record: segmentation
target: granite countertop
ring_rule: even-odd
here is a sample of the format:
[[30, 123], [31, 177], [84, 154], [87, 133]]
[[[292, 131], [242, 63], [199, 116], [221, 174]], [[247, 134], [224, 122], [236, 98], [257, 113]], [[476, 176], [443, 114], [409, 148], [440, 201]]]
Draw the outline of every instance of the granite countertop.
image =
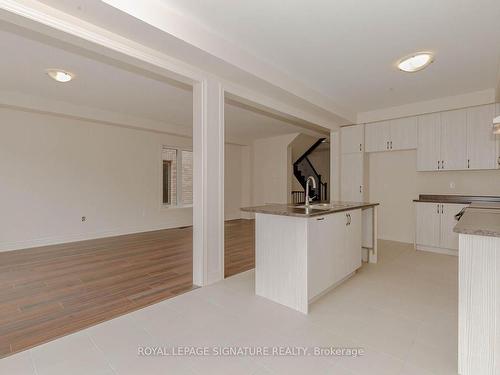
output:
[[[240, 208], [242, 211], [249, 212], [283, 216], [306, 217], [304, 218], [318, 216], [356, 209], [369, 208], [380, 204], [379, 203], [359, 202], [331, 202], [329, 203], [319, 203], [324, 206], [321, 208], [313, 208], [307, 209], [300, 206], [304, 205], [278, 204], [268, 204], [260, 206]], [[314, 203], [310, 205], [314, 206]]]
[[474, 203], [466, 209], [462, 217], [458, 223], [454, 228], [454, 232], [458, 233], [483, 236], [496, 237], [500, 237], [500, 204], [496, 203], [491, 204], [483, 203]]
[[479, 202], [489, 203], [494, 202], [500, 202], [500, 196], [475, 196], [467, 195], [447, 194], [443, 195], [433, 194], [420, 194], [418, 199], [412, 200], [415, 202], [442, 203], [469, 204]]

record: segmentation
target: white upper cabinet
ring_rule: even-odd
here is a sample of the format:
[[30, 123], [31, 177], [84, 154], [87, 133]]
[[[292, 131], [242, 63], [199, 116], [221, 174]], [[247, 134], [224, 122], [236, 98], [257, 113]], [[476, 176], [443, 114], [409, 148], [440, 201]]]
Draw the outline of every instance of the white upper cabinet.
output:
[[497, 165], [497, 142], [496, 137], [492, 131], [492, 120], [495, 116], [495, 104], [473, 107], [467, 109], [467, 169], [494, 169]]
[[380, 122], [367, 124], [365, 128], [365, 152], [372, 152], [385, 151], [389, 150], [390, 135], [390, 131], [391, 121], [384, 121]]
[[440, 147], [441, 131], [441, 118], [439, 113], [428, 114], [419, 116], [417, 121], [418, 125], [417, 138], [417, 171], [432, 171], [437, 170], [441, 163]]
[[364, 148], [364, 124], [341, 127], [340, 133], [341, 135], [341, 154], [358, 153], [362, 153]]
[[417, 146], [417, 117], [409, 117], [405, 118], [402, 118], [391, 121], [390, 126], [390, 150], [404, 150], [415, 149]]
[[440, 151], [441, 157], [440, 170], [462, 170], [467, 169], [467, 109], [461, 109], [459, 110], [449, 111], [441, 113], [441, 149]]
[[375, 123], [367, 124], [365, 130], [365, 151], [368, 152], [415, 149], [417, 146], [417, 117], [409, 117], [385, 121]]
[[430, 171], [494, 169], [498, 168], [499, 146], [498, 137], [492, 134], [492, 120], [495, 115], [495, 104], [491, 104], [444, 112], [424, 115], [418, 117], [417, 171]]

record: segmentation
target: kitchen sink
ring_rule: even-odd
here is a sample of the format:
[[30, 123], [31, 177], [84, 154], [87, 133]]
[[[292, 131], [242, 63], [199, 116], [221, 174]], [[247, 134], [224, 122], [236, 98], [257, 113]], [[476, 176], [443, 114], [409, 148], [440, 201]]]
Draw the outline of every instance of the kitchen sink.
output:
[[[309, 209], [327, 210], [343, 208], [351, 206], [350, 204], [337, 204], [323, 203], [320, 203], [316, 204], [311, 204], [309, 205]], [[295, 207], [299, 208], [307, 208], [306, 205], [301, 205]]]

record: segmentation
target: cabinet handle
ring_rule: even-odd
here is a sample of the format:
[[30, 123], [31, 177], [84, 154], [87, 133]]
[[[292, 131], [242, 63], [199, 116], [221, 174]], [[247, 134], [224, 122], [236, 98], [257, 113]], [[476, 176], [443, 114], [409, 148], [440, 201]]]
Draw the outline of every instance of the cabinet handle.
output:
[[467, 162], [467, 168], [470, 168], [470, 159], [468, 159]]
[[346, 226], [350, 225], [349, 224], [348, 215], [346, 212]]
[[442, 160], [441, 163], [441, 169], [444, 169], [444, 160]]
[[500, 158], [499, 156], [497, 161], [498, 165], [500, 165]]
[[359, 151], [362, 151], [362, 144], [360, 144], [359, 147]]
[[324, 220], [324, 217], [320, 218], [315, 219], [318, 221], [320, 221]]
[[443, 214], [444, 205], [442, 203], [441, 208], [441, 214]]
[[392, 143], [394, 142], [390, 141], [390, 147], [391, 151], [393, 148]]
[[360, 193], [362, 193], [362, 186], [360, 186], [360, 190], [359, 188]]
[[437, 168], [439, 171], [440, 167], [440, 162], [439, 159], [437, 162], [438, 166]]
[[351, 216], [352, 215], [348, 214], [348, 225], [352, 224], [351, 223]]
[[437, 212], [439, 215], [439, 204], [437, 204]]

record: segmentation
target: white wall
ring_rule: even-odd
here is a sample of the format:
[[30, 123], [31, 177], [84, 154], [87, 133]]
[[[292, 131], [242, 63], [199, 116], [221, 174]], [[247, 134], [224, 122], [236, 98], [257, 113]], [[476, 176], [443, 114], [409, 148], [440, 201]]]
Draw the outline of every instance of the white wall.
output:
[[[1, 127], [0, 148], [0, 205], [2, 212], [0, 219], [0, 250], [5, 250], [127, 233], [188, 225], [192, 223], [192, 208], [165, 209], [160, 206], [160, 176], [161, 145], [191, 146], [192, 139], [53, 116], [0, 108]], [[87, 216], [87, 221], [82, 223], [81, 216]]]
[[252, 152], [253, 156], [252, 167], [253, 171], [252, 178], [252, 205], [260, 205], [268, 203], [287, 203], [289, 198], [289, 192], [291, 188], [291, 181], [292, 175], [289, 167], [291, 162], [291, 150], [288, 146], [299, 133], [294, 133], [285, 135], [255, 140], [252, 145]]
[[[160, 166], [162, 145], [188, 147], [193, 146], [190, 138], [72, 119], [67, 117], [0, 108], [1, 127], [0, 140], [0, 203], [3, 213], [0, 217], [0, 251], [153, 230], [192, 225], [192, 208], [161, 208], [161, 171]], [[226, 219], [240, 218], [240, 207], [250, 205], [250, 154], [248, 146], [226, 145]], [[86, 222], [82, 223], [81, 216], [86, 216]]]
[[239, 209], [242, 207], [250, 205], [250, 195], [251, 191], [250, 186], [251, 180], [250, 153], [249, 146], [245, 146], [230, 144], [225, 144], [225, 190], [224, 194], [225, 202], [225, 220], [232, 220], [247, 217]]
[[[416, 150], [376, 153], [369, 153], [369, 201], [380, 202], [379, 215], [379, 238], [412, 243], [414, 239], [414, 205], [412, 201], [420, 194], [454, 194], [477, 195], [500, 195], [500, 170], [472, 171], [418, 172], [416, 172]], [[456, 187], [450, 188], [451, 182]]]

